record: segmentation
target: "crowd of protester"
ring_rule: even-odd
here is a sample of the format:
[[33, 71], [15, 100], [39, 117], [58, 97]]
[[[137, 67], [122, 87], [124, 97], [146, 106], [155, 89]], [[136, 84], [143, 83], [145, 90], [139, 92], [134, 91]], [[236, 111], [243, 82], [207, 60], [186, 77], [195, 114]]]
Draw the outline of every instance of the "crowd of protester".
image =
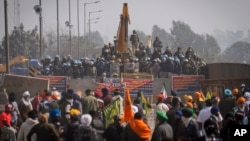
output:
[[[230, 128], [242, 125], [250, 125], [250, 89], [244, 83], [238, 88], [234, 88], [233, 90], [225, 89], [223, 97], [219, 98], [214, 91], [210, 98], [206, 98], [199, 90], [190, 95], [185, 95], [183, 102], [175, 90], [171, 90], [171, 96], [166, 97], [162, 92], [156, 95], [157, 103], [154, 105], [147, 103], [143, 103], [143, 92], [139, 91], [137, 97], [130, 103], [125, 101], [118, 88], [111, 92], [106, 88], [102, 88], [100, 91], [87, 89], [84, 94], [78, 91], [76, 92], [72, 89], [68, 89], [67, 92], [59, 93], [56, 89], [46, 90], [32, 97], [28, 90], [24, 92], [21, 100], [17, 100], [15, 93], [10, 92], [8, 102], [5, 106], [5, 110], [1, 113], [0, 117], [1, 139], [11, 141], [90, 141], [133, 141], [137, 140], [142, 141], [185, 141], [218, 140], [229, 141], [232, 134]], [[103, 108], [116, 99], [120, 99], [121, 106], [120, 114], [114, 115], [113, 122], [106, 127], [104, 125]], [[152, 110], [156, 116], [155, 125], [152, 129], [148, 123], [146, 109]], [[133, 112], [133, 119], [125, 121], [125, 104], [131, 104]]]
[[[171, 95], [166, 96], [163, 93], [155, 94], [157, 100], [155, 104], [149, 104], [143, 100], [143, 92], [139, 91], [137, 97], [133, 99], [132, 103], [124, 102], [124, 98], [118, 89], [111, 91], [105, 87], [100, 90], [93, 90], [87, 89], [83, 95], [80, 91], [75, 91], [69, 88], [66, 92], [59, 92], [55, 89], [45, 90], [37, 94], [31, 94], [27, 91], [23, 92], [21, 100], [15, 98], [18, 96], [14, 93], [8, 93], [8, 100], [0, 116], [0, 132], [2, 141], [136, 141], [211, 141], [230, 141], [232, 134], [231, 129], [243, 125], [250, 126], [250, 88], [243, 83], [239, 88], [229, 89], [225, 89], [223, 97], [219, 97], [216, 92], [213, 92], [210, 97], [205, 97], [201, 91], [196, 91], [191, 95], [185, 95], [183, 101], [175, 90], [171, 90]], [[104, 78], [119, 77], [119, 73], [135, 73], [140, 72], [153, 74], [155, 78], [162, 77], [167, 73], [186, 74], [202, 74], [206, 73], [206, 63], [196, 55], [191, 46], [187, 50], [184, 54], [179, 46], [174, 54], [168, 46], [163, 53], [161, 42], [158, 37], [155, 38], [152, 49], [148, 46], [145, 47], [138, 37], [134, 30], [130, 38], [132, 46], [128, 51], [129, 56], [125, 57], [118, 53], [112, 44], [104, 45], [101, 56], [94, 58], [82, 58], [78, 60], [73, 59], [70, 55], [61, 59], [57, 55], [53, 60], [49, 55], [42, 60], [42, 75], [49, 75], [68, 76], [72, 78], [83, 78], [87, 76]], [[114, 115], [113, 122], [106, 127], [103, 113], [104, 107], [118, 99], [120, 102], [120, 114]], [[128, 104], [132, 107], [133, 119], [125, 121], [125, 105]], [[147, 115], [149, 111], [153, 112], [155, 119], [155, 123], [154, 127], [150, 127]]]
[[136, 35], [135, 30], [130, 39], [132, 46], [131, 48], [128, 48], [127, 55], [117, 52], [116, 47], [110, 43], [104, 46], [100, 56], [90, 58], [86, 57], [83, 57], [79, 59], [73, 59], [71, 55], [61, 58], [58, 55], [53, 58], [46, 56], [42, 61], [42, 75], [60, 75], [69, 76], [73, 78], [84, 78], [84, 76], [101, 77], [103, 73], [106, 73], [107, 77], [112, 77], [113, 74], [128, 73], [138, 73], [136, 72], [153, 74], [155, 78], [166, 77], [166, 73], [185, 74], [194, 74], [192, 75], [200, 74], [204, 75], [206, 72], [206, 63], [203, 59], [198, 56], [191, 46], [184, 52], [181, 47], [176, 48], [176, 50], [174, 53], [167, 45], [166, 50], [162, 51], [162, 45], [160, 40], [157, 36], [153, 43], [153, 48], [143, 44]]

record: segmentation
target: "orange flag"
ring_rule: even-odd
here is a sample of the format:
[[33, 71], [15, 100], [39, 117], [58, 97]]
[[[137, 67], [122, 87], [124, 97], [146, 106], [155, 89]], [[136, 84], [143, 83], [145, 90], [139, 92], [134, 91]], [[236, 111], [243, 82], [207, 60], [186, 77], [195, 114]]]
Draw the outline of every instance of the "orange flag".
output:
[[141, 138], [145, 139], [149, 139], [151, 135], [151, 130], [149, 126], [142, 120], [131, 120], [129, 123], [131, 129]]
[[128, 121], [132, 119], [133, 119], [134, 115], [132, 108], [132, 104], [130, 94], [129, 89], [126, 89], [125, 92], [124, 107], [124, 115], [123, 119], [124, 121]]

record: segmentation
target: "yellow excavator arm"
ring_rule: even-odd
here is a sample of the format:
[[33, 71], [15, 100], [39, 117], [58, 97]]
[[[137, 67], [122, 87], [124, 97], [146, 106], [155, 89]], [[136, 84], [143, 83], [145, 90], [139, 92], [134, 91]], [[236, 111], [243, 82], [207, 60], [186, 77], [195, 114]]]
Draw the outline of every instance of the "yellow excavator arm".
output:
[[[18, 63], [23, 63], [28, 60], [30, 60], [24, 56], [18, 56], [14, 58], [9, 61], [9, 65], [11, 66]], [[5, 73], [6, 71], [6, 64], [0, 64], [0, 73]]]
[[130, 22], [129, 14], [128, 11], [128, 7], [127, 3], [124, 3], [123, 8], [123, 12], [120, 17], [120, 21], [118, 29], [117, 35], [116, 50], [120, 53], [126, 53], [128, 48], [128, 25]]

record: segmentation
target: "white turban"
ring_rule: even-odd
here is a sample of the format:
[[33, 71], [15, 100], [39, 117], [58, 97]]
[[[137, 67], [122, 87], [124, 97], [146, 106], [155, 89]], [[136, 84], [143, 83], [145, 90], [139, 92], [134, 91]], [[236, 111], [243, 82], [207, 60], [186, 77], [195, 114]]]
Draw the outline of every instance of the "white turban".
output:
[[81, 117], [81, 122], [83, 126], [89, 126], [91, 124], [92, 120], [92, 119], [91, 115], [87, 114], [83, 114]]
[[139, 110], [137, 106], [133, 105], [132, 104], [132, 109], [134, 114], [138, 112]]
[[246, 98], [250, 98], [250, 92], [245, 92], [244, 95]]
[[27, 96], [31, 96], [30, 95], [29, 91], [25, 91], [23, 94], [23, 97]]
[[93, 90], [92, 92], [91, 90], [90, 95], [94, 96], [95, 94]]

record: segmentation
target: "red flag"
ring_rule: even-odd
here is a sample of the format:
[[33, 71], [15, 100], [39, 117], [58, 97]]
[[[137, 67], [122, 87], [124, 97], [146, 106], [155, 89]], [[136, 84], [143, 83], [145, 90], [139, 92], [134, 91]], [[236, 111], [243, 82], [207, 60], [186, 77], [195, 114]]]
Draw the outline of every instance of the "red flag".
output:
[[124, 107], [124, 119], [122, 120], [127, 121], [128, 121], [132, 119], [133, 119], [134, 115], [132, 108], [132, 104], [129, 90], [130, 89], [126, 89], [125, 92]]

